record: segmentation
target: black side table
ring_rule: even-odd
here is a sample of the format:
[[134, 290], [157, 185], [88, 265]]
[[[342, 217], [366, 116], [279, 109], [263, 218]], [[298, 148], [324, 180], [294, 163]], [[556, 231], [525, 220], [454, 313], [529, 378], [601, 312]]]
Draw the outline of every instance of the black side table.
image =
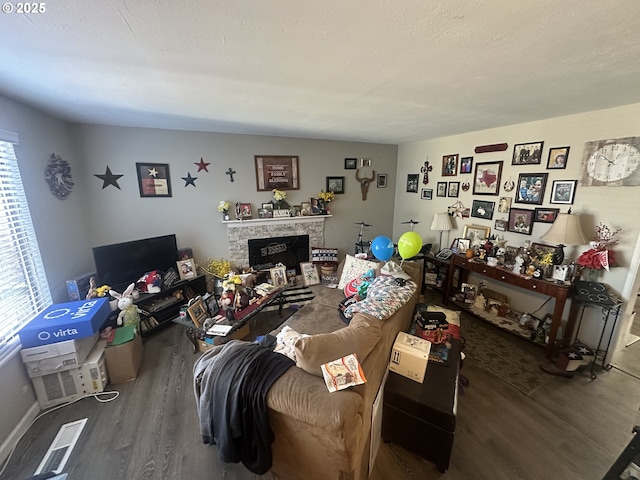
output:
[[382, 429], [382, 439], [386, 442], [392, 442], [405, 448], [436, 464], [439, 471], [444, 473], [448, 469], [452, 450], [456, 423], [458, 375], [459, 373], [461, 344], [460, 340], [453, 339], [449, 355], [449, 366], [441, 365], [429, 361], [423, 383], [418, 383], [393, 372], [389, 372], [384, 391]]
[[[586, 308], [601, 308], [603, 324], [601, 332], [591, 365], [590, 374], [592, 380], [598, 377], [594, 370], [599, 354], [602, 354], [602, 367], [606, 370], [611, 370], [611, 365], [606, 362], [613, 334], [620, 312], [623, 302], [615, 295], [613, 295], [605, 284], [596, 282], [580, 281], [574, 282], [574, 296], [573, 301], [575, 308], [579, 308], [580, 312], [576, 334], [576, 340], [578, 340], [583, 319]], [[613, 321], [606, 347], [603, 346], [603, 340], [609, 321]]]

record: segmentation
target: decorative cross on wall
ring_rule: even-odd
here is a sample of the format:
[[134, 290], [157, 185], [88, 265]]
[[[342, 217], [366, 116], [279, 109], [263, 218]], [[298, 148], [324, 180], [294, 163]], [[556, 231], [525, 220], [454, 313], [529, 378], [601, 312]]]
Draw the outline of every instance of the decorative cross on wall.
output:
[[430, 165], [428, 160], [424, 162], [424, 166], [422, 167], [421, 168], [421, 173], [424, 173], [423, 180], [423, 184], [427, 185], [429, 181], [429, 177], [428, 175], [433, 169], [434, 168]]
[[234, 182], [234, 178], [233, 175], [237, 172], [230, 167], [226, 172], [226, 174], [230, 176], [230, 182]]

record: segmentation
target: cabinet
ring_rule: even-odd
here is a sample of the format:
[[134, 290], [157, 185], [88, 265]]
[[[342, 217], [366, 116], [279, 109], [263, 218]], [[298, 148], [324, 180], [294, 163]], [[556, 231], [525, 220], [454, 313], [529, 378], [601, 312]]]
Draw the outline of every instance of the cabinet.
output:
[[450, 258], [445, 260], [438, 258], [431, 254], [429, 254], [424, 256], [424, 286], [441, 292], [444, 300], [450, 262]]
[[168, 324], [175, 318], [179, 316], [180, 307], [188, 302], [189, 299], [199, 295], [203, 295], [207, 292], [206, 275], [201, 275], [193, 279], [179, 282], [170, 287], [156, 294], [141, 293], [139, 298], [135, 302], [140, 309], [148, 312], [155, 322], [150, 321], [145, 315], [141, 315], [141, 332], [143, 337], [151, 334], [159, 328]]
[[[554, 311], [551, 317], [552, 321], [547, 348], [547, 357], [552, 356], [558, 330], [561, 324], [563, 311], [570, 289], [569, 285], [553, 283], [545, 280], [530, 278], [499, 267], [492, 267], [483, 262], [472, 259], [468, 259], [461, 255], [455, 254], [450, 257], [451, 261], [447, 279], [445, 297], [445, 306], [450, 300], [455, 288], [460, 289], [461, 283], [466, 282], [471, 272], [488, 277], [499, 282], [507, 283], [513, 286], [546, 295], [555, 299]], [[568, 324], [566, 336], [571, 337], [572, 329]], [[457, 276], [458, 284], [454, 286], [454, 280]]]

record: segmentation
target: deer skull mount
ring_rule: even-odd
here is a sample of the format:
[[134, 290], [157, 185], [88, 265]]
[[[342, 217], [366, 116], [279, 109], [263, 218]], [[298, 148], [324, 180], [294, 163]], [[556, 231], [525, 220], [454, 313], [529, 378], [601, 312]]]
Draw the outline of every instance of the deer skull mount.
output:
[[372, 177], [370, 178], [365, 177], [360, 179], [359, 174], [359, 168], [356, 172], [356, 181], [357, 179], [361, 186], [362, 200], [366, 202], [366, 199], [370, 183], [371, 182], [375, 179], [375, 169], [372, 173]]

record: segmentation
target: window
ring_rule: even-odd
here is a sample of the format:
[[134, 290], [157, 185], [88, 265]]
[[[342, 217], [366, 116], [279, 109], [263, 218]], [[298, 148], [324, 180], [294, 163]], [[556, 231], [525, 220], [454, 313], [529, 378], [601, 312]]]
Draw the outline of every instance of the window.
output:
[[51, 297], [40, 254], [14, 150], [14, 143], [17, 143], [17, 135], [0, 131], [0, 313], [0, 361], [18, 347], [17, 334], [21, 327], [34, 316], [52, 303]]

